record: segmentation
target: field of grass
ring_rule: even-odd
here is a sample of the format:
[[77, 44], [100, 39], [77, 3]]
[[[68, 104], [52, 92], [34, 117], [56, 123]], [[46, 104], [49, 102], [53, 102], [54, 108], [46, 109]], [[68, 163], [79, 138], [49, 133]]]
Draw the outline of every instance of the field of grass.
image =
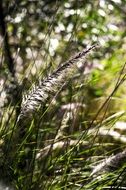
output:
[[40, 1], [36, 0], [11, 0], [1, 0], [0, 7], [0, 117], [0, 189], [5, 190], [83, 190], [126, 189], [126, 124], [126, 52], [126, 15], [126, 0], [98, 0], [100, 1], [67, 0], [63, 1], [51, 0]]

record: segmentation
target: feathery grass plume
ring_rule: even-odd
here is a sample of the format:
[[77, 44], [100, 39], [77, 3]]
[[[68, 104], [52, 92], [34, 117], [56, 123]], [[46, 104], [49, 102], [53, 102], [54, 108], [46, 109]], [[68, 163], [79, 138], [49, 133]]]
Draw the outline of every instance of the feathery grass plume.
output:
[[94, 45], [85, 50], [84, 50], [76, 55], [72, 58], [61, 65], [49, 76], [44, 80], [39, 82], [39, 85], [33, 87], [31, 91], [29, 92], [27, 96], [23, 98], [21, 109], [21, 112], [19, 116], [18, 120], [22, 120], [24, 117], [31, 118], [33, 115], [47, 99], [51, 94], [56, 92], [58, 87], [61, 87], [64, 83], [66, 80], [66, 78], [69, 73], [70, 69], [72, 66], [73, 65], [83, 61], [83, 59], [86, 55], [88, 53], [97, 46], [95, 45]]
[[96, 175], [100, 175], [98, 174], [106, 171], [113, 171], [117, 169], [122, 165], [125, 163], [126, 155], [126, 148], [125, 150], [121, 152], [116, 154], [116, 155], [108, 157], [109, 158], [103, 159], [105, 160], [96, 166], [94, 168], [90, 176]]

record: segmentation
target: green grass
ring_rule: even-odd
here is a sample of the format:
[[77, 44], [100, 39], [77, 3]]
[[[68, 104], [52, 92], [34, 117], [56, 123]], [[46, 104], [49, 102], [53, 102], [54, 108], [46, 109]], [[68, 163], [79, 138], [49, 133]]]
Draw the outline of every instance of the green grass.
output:
[[[86, 80], [85, 86], [82, 86], [81, 74], [78, 76], [67, 81], [63, 88], [59, 85], [57, 90], [50, 98], [46, 100], [41, 108], [35, 110], [35, 114], [31, 116], [27, 115], [20, 120], [17, 120], [16, 113], [16, 107], [8, 106], [5, 110], [1, 119], [1, 132], [0, 130], [1, 139], [0, 143], [1, 149], [0, 165], [1, 169], [1, 175], [5, 183], [11, 183], [15, 189], [22, 190], [48, 189], [52, 190], [87, 189], [91, 190], [96, 189], [110, 189], [113, 187], [116, 189], [125, 185], [125, 168], [124, 163], [117, 164], [114, 160], [114, 165], [118, 165], [114, 169], [111, 164], [102, 168], [92, 175], [91, 175], [95, 168], [107, 158], [124, 150], [125, 148], [125, 140], [121, 135], [117, 138], [114, 132], [118, 132], [119, 129], [115, 129], [115, 124], [119, 121], [125, 121], [125, 110], [118, 111], [112, 108], [114, 97], [117, 102], [116, 95], [125, 82], [125, 75], [123, 72], [125, 65], [118, 74], [118, 77], [115, 81], [114, 86], [109, 95], [103, 98], [104, 101], [99, 102], [103, 96], [97, 98], [99, 103], [94, 105], [95, 110], [92, 109], [90, 102], [91, 99], [88, 84], [93, 82], [92, 79]], [[48, 89], [44, 92], [50, 94], [50, 89]], [[59, 73], [59, 76], [63, 73]], [[66, 82], [64, 78], [62, 79]], [[29, 106], [31, 102], [29, 101]]]

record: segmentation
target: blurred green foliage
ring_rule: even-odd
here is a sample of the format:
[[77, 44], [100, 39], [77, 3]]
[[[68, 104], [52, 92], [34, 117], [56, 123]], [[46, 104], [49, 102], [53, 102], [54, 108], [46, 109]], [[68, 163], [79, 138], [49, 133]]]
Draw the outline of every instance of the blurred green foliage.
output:
[[[124, 63], [126, 57], [125, 53], [126, 45], [125, 47], [126, 39], [125, 35], [126, 33], [125, 21], [126, 19], [125, 0], [119, 0], [115, 1], [109, 0], [104, 0], [86, 1], [80, 0], [76, 1], [72, 0], [68, 1], [40, 1], [36, 0], [30, 1], [31, 0], [25, 1], [16, 0], [8, 1], [6, 0], [2, 2], [5, 21], [9, 38], [9, 45], [13, 56], [17, 80], [21, 81], [24, 76], [30, 78], [30, 76], [37, 79], [40, 71], [41, 71], [49, 65], [54, 65], [66, 60], [69, 57], [79, 50], [86, 47], [91, 44], [95, 43], [99, 43], [100, 47], [91, 59], [91, 63], [103, 65], [105, 72], [97, 75], [94, 73], [95, 80], [101, 80], [101, 86], [102, 84], [102, 79], [111, 80]], [[4, 62], [1, 66], [4, 67]]]

